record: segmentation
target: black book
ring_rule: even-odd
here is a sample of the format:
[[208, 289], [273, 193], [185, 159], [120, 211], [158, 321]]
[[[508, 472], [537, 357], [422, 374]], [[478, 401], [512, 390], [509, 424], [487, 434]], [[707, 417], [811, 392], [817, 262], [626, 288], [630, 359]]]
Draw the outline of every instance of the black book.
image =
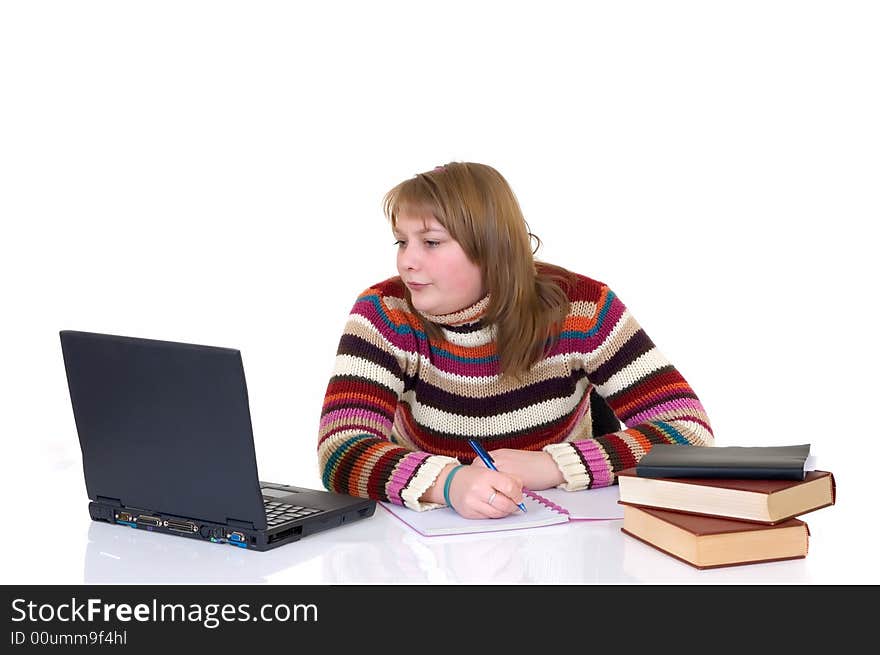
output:
[[705, 447], [675, 444], [657, 444], [637, 463], [636, 474], [640, 477], [663, 478], [682, 478], [778, 479], [803, 480], [805, 476], [805, 466], [810, 450], [810, 444], [783, 446], [749, 446]]

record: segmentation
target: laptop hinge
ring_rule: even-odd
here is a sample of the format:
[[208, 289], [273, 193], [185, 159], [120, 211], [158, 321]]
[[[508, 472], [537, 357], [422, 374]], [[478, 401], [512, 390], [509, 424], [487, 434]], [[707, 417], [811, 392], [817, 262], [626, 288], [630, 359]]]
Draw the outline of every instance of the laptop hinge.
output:
[[112, 505], [118, 507], [122, 507], [121, 499], [106, 497], [98, 495], [95, 502], [103, 503]]
[[255, 530], [253, 522], [249, 521], [245, 521], [229, 518], [226, 519], [226, 524], [231, 527], [237, 527], [246, 529]]

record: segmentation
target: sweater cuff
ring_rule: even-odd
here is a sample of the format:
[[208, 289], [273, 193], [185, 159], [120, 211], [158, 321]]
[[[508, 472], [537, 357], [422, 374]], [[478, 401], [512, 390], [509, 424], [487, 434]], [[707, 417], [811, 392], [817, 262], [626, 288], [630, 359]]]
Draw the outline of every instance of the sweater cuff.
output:
[[444, 504], [422, 502], [418, 499], [433, 485], [443, 468], [450, 463], [460, 464], [459, 460], [451, 457], [437, 455], [428, 457], [422, 464], [406, 488], [401, 491], [401, 496], [405, 506], [416, 511], [422, 511], [444, 507]]
[[575, 448], [569, 443], [558, 443], [545, 446], [542, 450], [550, 454], [566, 481], [556, 487], [568, 491], [575, 491], [585, 489], [589, 486], [591, 479], [589, 472], [585, 467], [581, 458]]

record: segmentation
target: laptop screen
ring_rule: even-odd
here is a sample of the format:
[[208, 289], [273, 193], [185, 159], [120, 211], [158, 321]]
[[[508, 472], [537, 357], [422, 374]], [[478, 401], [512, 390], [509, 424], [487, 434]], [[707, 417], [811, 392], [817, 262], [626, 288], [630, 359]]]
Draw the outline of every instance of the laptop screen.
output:
[[254, 529], [266, 529], [266, 520], [260, 488], [243, 366], [239, 350], [119, 336], [62, 330], [60, 336], [74, 416], [82, 451], [86, 486], [90, 499], [116, 501], [127, 507], [221, 523], [231, 520], [253, 524]]

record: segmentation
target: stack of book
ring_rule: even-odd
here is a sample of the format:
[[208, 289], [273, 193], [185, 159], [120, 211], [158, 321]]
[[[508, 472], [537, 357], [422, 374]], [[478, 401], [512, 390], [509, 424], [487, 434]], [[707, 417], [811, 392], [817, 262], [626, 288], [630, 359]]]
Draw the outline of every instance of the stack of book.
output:
[[806, 557], [808, 549], [809, 531], [807, 523], [795, 517], [835, 504], [835, 479], [830, 471], [808, 470], [809, 444], [794, 446], [768, 447], [702, 447], [671, 445], [655, 445], [637, 465], [618, 473], [620, 501], [624, 511], [622, 532], [700, 569]]

